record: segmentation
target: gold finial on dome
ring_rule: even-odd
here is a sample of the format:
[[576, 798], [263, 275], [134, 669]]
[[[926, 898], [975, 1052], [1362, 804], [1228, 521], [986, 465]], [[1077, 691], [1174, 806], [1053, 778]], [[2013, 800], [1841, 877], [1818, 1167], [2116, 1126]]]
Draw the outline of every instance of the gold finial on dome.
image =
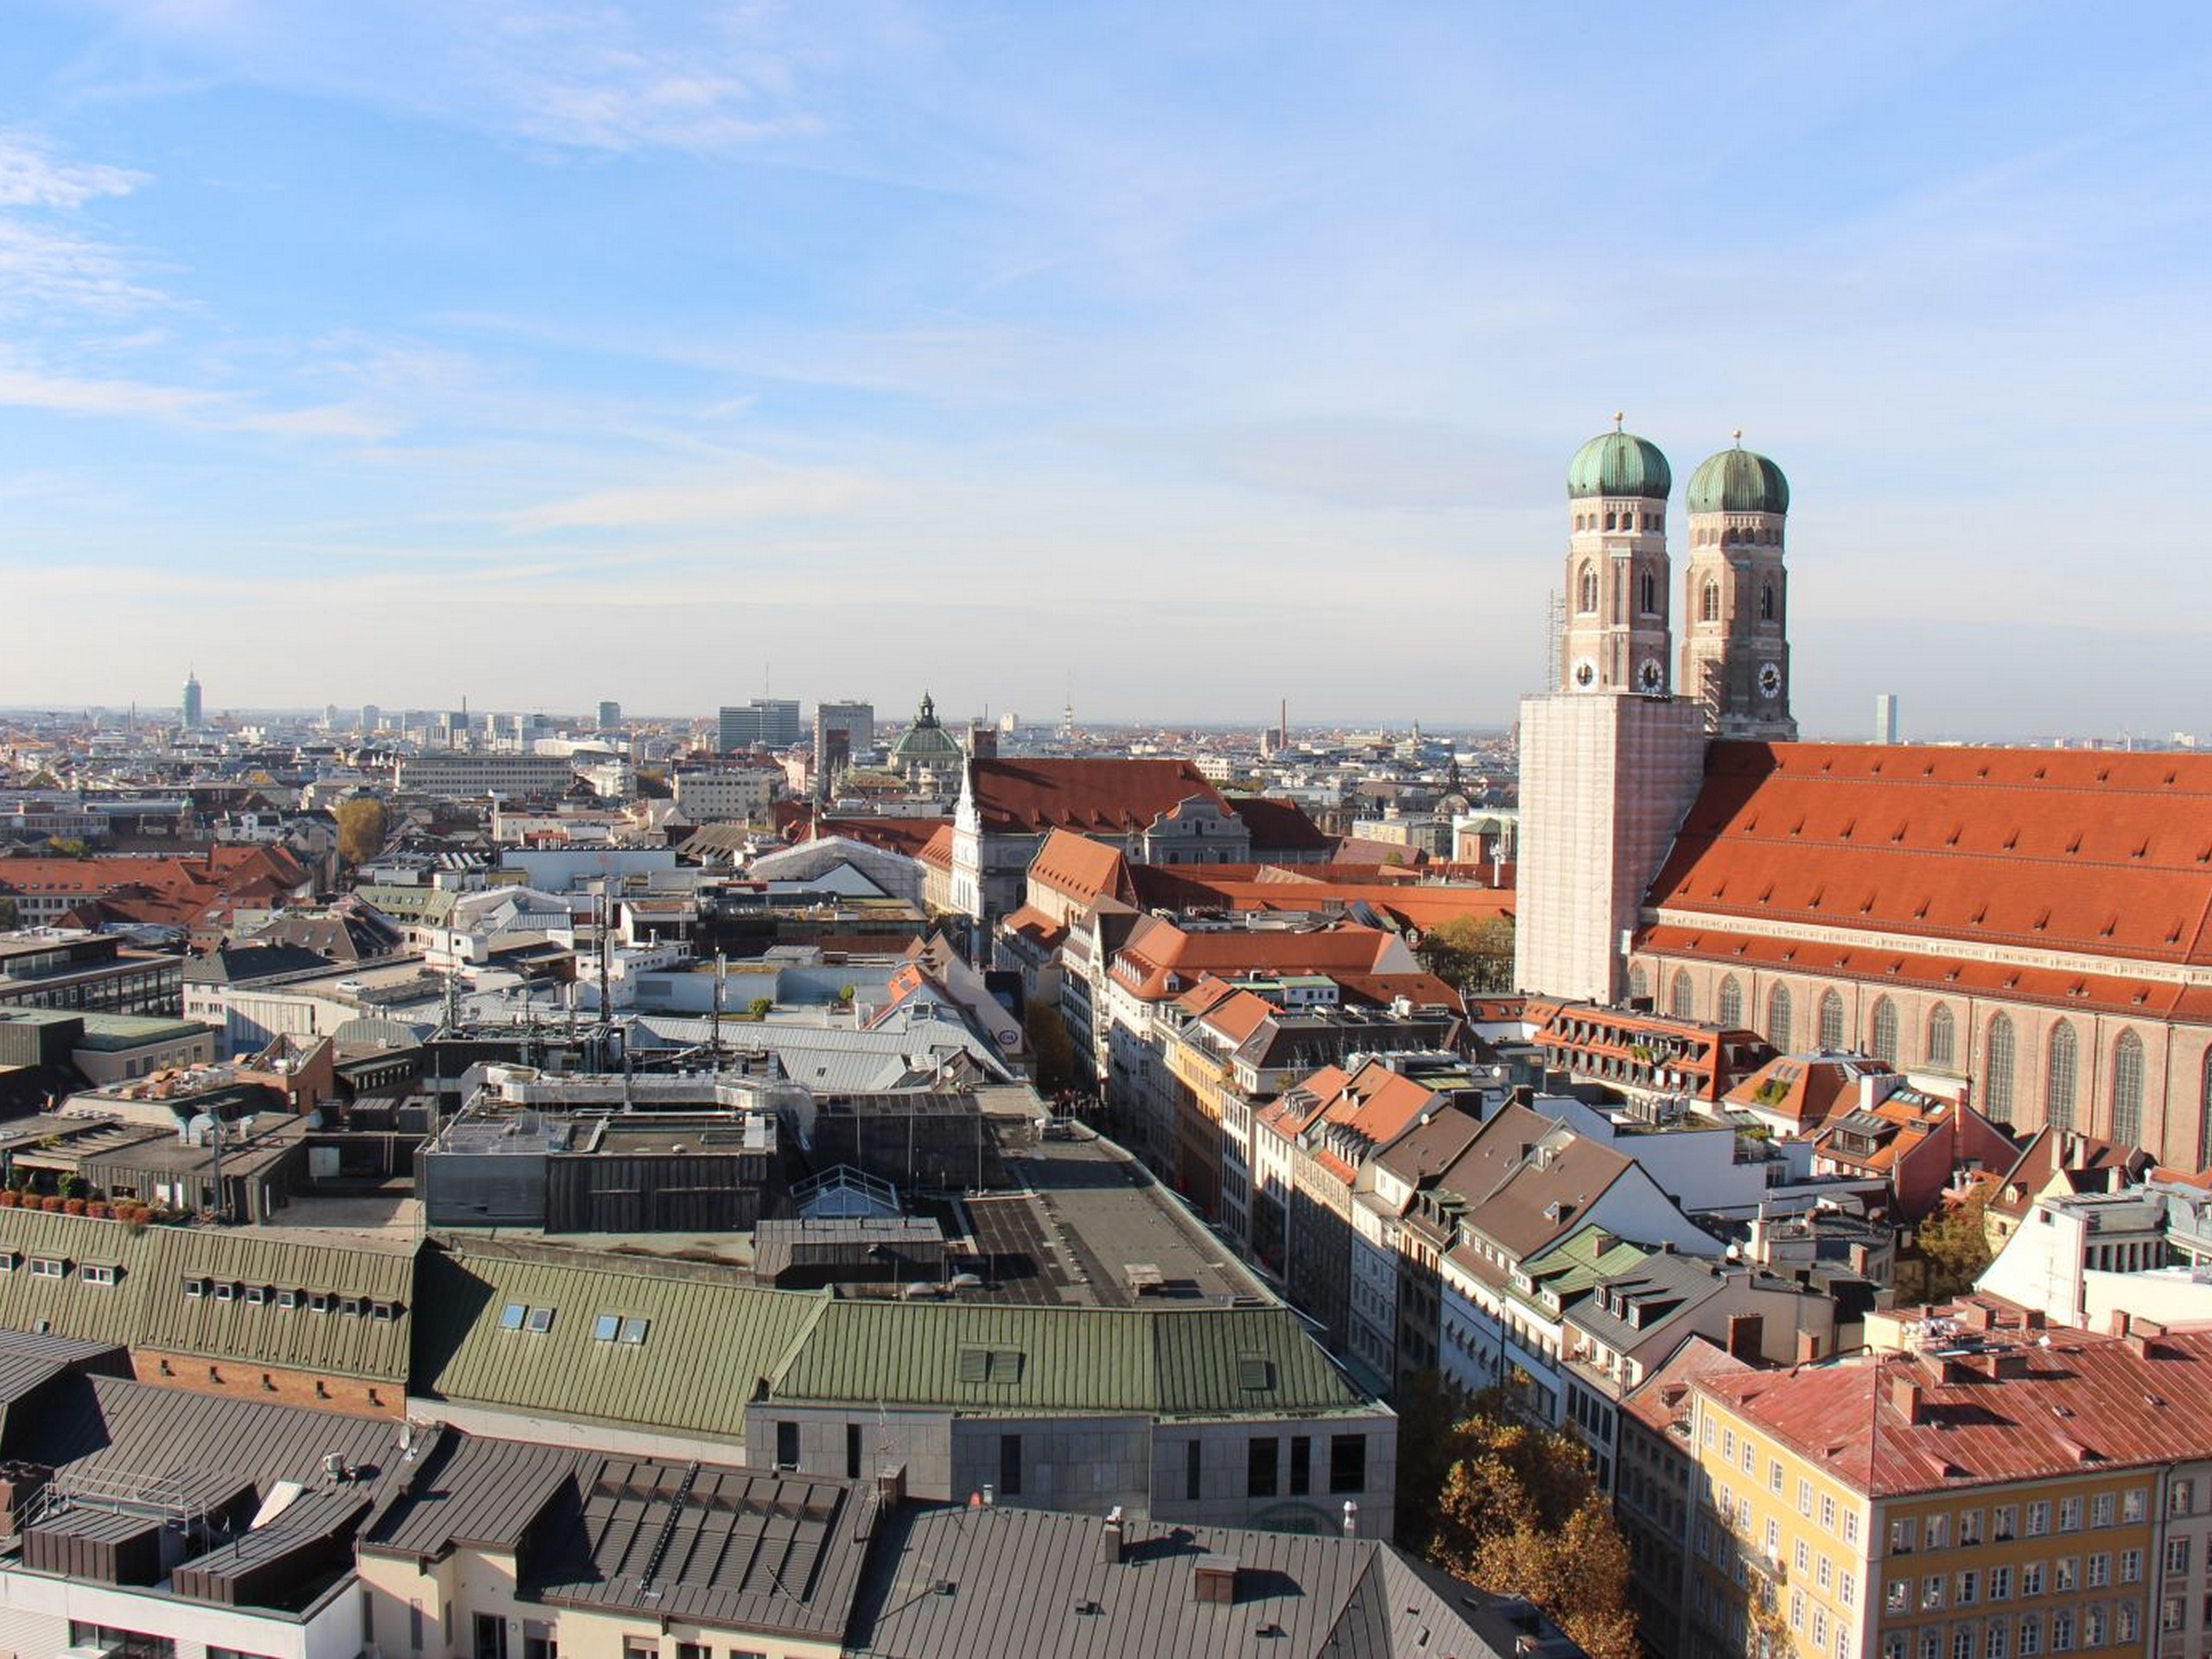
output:
[[1624, 411], [1616, 410], [1614, 416], [1617, 432], [1624, 429]]
[[1732, 430], [1732, 436], [1737, 447], [1740, 448], [1744, 433], [1742, 428], [1738, 427]]

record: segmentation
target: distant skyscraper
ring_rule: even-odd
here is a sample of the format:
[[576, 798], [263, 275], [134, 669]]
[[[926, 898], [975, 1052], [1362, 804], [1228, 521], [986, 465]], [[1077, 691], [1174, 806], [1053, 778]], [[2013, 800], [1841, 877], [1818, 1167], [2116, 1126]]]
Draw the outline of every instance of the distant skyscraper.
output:
[[196, 671], [191, 671], [183, 688], [181, 707], [181, 724], [188, 728], [197, 728], [201, 725], [203, 715], [202, 687], [196, 677]]
[[364, 705], [361, 713], [360, 728], [365, 733], [373, 733], [378, 729], [382, 723], [381, 716], [382, 711], [377, 705]]
[[800, 705], [797, 700], [757, 698], [743, 707], [721, 707], [719, 716], [719, 748], [726, 753], [760, 747], [787, 747], [800, 740]]
[[1898, 742], [1897, 699], [1894, 694], [1878, 694], [1876, 700], [1874, 741], [1878, 744], [1894, 745]]
[[621, 706], [618, 701], [602, 701], [598, 704], [597, 724], [600, 729], [607, 730], [620, 727], [622, 722]]
[[874, 745], [874, 712], [872, 704], [865, 702], [835, 702], [817, 704], [814, 736], [816, 789], [818, 797], [825, 799], [839, 774], [870, 756]]

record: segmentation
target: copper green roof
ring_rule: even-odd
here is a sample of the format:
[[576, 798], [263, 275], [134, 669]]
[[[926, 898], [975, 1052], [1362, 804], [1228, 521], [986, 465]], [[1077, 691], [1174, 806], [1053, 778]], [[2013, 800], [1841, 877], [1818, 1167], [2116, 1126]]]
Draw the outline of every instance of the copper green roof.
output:
[[1687, 493], [1688, 508], [1692, 512], [1764, 512], [1786, 515], [1789, 503], [1789, 486], [1784, 474], [1774, 461], [1738, 446], [1714, 454], [1701, 463], [1692, 474]]
[[1587, 441], [1578, 451], [1569, 468], [1568, 486], [1570, 499], [1601, 496], [1641, 498], [1664, 500], [1671, 491], [1671, 472], [1664, 455], [1652, 442], [1618, 429]]

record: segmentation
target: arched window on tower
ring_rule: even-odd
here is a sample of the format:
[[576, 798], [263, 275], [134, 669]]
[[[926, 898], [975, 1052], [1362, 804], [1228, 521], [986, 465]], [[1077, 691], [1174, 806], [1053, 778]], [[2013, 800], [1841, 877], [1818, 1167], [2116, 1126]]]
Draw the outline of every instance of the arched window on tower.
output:
[[1838, 992], [1831, 988], [1822, 995], [1819, 1006], [1818, 1027], [1820, 1050], [1824, 1052], [1840, 1052], [1845, 1045], [1845, 1013], [1843, 1001]]
[[1773, 583], [1770, 581], [1763, 584], [1761, 592], [1760, 612], [1761, 620], [1770, 622], [1776, 620], [1776, 595]]
[[1724, 977], [1719, 988], [1716, 1007], [1716, 1023], [1723, 1028], [1740, 1028], [1743, 1022], [1743, 1000], [1741, 988], [1736, 978], [1732, 975]]
[[1670, 995], [1670, 1013], [1675, 1018], [1687, 1020], [1694, 1018], [1694, 994], [1693, 982], [1686, 969], [1678, 969], [1672, 978]]
[[1656, 614], [1658, 610], [1658, 595], [1657, 581], [1655, 573], [1648, 569], [1642, 574], [1640, 587], [1641, 611], [1645, 615]]
[[1720, 588], [1717, 580], [1708, 579], [1705, 583], [1701, 591], [1700, 603], [1700, 620], [1706, 622], [1715, 622], [1720, 619]]
[[1578, 578], [1578, 609], [1581, 613], [1593, 614], [1599, 610], [1599, 577], [1594, 564], [1586, 561], [1580, 568]]
[[1932, 1067], [1949, 1068], [1955, 1065], [1955, 1031], [1953, 1016], [1946, 1005], [1939, 1004], [1929, 1013], [1927, 1027], [1924, 1061]]
[[2044, 1122], [2056, 1128], [2069, 1129], [2075, 1128], [2078, 1040], [2069, 1022], [2060, 1020], [2050, 1034], [2044, 1089]]
[[1779, 1052], [1786, 1054], [1791, 1051], [1793, 1041], [1791, 996], [1787, 987], [1777, 984], [1770, 990], [1767, 1013], [1766, 1034], [1768, 1041]]
[[1999, 1122], [2009, 1122], [2012, 1115], [2017, 1065], [2014, 1027], [2008, 1015], [1999, 1013], [1993, 1018], [1988, 1029], [1982, 1069], [1982, 1109], [1985, 1115]]
[[2144, 1050], [2139, 1037], [2131, 1030], [2123, 1032], [2115, 1044], [2111, 1081], [2111, 1139], [2122, 1147], [2141, 1146], [2144, 1072]]
[[1878, 1000], [1872, 1013], [1871, 1026], [1872, 1052], [1877, 1058], [1893, 1067], [1898, 1063], [1898, 1019], [1895, 1006], [1888, 997], [1885, 996]]

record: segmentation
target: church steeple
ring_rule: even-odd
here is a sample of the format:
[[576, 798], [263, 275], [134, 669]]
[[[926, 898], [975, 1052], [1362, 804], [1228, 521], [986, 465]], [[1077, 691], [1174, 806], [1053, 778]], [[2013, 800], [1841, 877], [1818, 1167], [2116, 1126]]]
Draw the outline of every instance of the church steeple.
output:
[[1617, 414], [1615, 429], [1591, 440], [1577, 453], [1568, 472], [1572, 531], [1567, 563], [1567, 620], [1559, 668], [1560, 690], [1572, 693], [1630, 693], [1664, 696], [1670, 690], [1669, 574], [1664, 527], [1672, 475], [1663, 454], [1651, 442], [1624, 431], [1623, 416]]
[[1685, 629], [1680, 667], [1684, 693], [1703, 704], [1708, 730], [1722, 736], [1790, 741], [1798, 734], [1789, 708], [1787, 577], [1783, 557], [1789, 496], [1787, 479], [1773, 461], [1742, 447], [1740, 429], [1734, 446], [1706, 460], [1693, 474], [1686, 493], [1691, 550], [1685, 578]]

